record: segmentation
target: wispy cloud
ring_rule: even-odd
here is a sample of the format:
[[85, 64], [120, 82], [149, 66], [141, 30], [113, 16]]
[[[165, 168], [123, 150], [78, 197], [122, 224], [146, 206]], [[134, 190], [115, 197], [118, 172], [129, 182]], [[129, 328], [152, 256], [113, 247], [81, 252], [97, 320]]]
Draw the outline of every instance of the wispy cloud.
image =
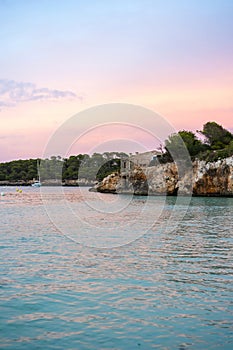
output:
[[20, 103], [30, 101], [55, 100], [67, 98], [76, 99], [82, 99], [82, 96], [77, 96], [74, 92], [66, 90], [49, 89], [44, 87], [38, 88], [35, 84], [28, 82], [19, 82], [12, 80], [4, 79], [0, 79], [0, 108], [5, 107], [13, 107]]

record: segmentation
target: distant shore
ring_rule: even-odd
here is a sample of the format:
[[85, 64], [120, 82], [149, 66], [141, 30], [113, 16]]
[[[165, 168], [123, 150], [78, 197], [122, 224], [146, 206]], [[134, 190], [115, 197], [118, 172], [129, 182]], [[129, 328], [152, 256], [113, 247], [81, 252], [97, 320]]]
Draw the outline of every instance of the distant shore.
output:
[[[43, 182], [43, 186], [58, 186], [77, 187], [89, 187], [94, 186], [96, 182], [79, 182], [76, 180], [67, 180], [61, 183], [60, 181], [49, 181]], [[22, 186], [27, 187], [25, 186], [30, 186], [35, 182], [31, 180], [29, 181], [17, 180], [19, 181], [0, 181], [0, 186]]]

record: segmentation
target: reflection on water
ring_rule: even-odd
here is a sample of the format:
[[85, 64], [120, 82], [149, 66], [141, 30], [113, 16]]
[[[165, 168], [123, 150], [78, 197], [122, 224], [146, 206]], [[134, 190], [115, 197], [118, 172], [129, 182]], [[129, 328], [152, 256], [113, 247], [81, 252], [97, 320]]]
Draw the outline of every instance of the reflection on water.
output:
[[[1, 199], [1, 221], [0, 256], [1, 268], [0, 291], [0, 305], [1, 349], [10, 349], [155, 349], [232, 349], [233, 343], [232, 273], [233, 259], [232, 217], [233, 211], [233, 198], [193, 198], [184, 218], [173, 231], [167, 229], [173, 222], [166, 222], [174, 205], [174, 198], [168, 198], [159, 219], [149, 231], [135, 241], [122, 247], [110, 249], [95, 249], [76, 244], [60, 233], [50, 221], [42, 204], [38, 189], [23, 189], [23, 194], [16, 194], [14, 188], [9, 188], [6, 196]], [[81, 202], [75, 189], [66, 189], [67, 200], [74, 206], [78, 206]], [[60, 201], [55, 189], [51, 189], [55, 205]], [[176, 208], [177, 213], [187, 209], [181, 202]], [[143, 204], [143, 198], [135, 198], [135, 207]], [[148, 216], [153, 216], [153, 205], [149, 205]], [[95, 193], [87, 194], [90, 200], [96, 201]], [[159, 198], [149, 199], [155, 206]], [[161, 230], [161, 222], [166, 223]]]

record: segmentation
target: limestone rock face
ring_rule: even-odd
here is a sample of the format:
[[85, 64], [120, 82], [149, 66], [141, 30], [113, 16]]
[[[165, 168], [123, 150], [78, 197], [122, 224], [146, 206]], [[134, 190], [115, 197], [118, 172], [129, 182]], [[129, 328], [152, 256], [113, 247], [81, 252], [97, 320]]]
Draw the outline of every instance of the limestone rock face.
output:
[[193, 164], [192, 168], [181, 176], [179, 174], [177, 165], [174, 163], [160, 164], [156, 166], [141, 168], [137, 167], [133, 170], [127, 173], [121, 174], [112, 174], [107, 177], [101, 182], [95, 186], [95, 190], [100, 192], [117, 193], [126, 193], [142, 195], [178, 195], [176, 194], [189, 195], [191, 194], [199, 196], [233, 196], [233, 156], [225, 159], [214, 162], [208, 162], [196, 160]]
[[116, 193], [116, 189], [117, 185], [120, 181], [120, 175], [115, 173], [113, 173], [104, 178], [101, 182], [97, 184], [94, 188], [95, 191], [105, 193]]
[[177, 191], [178, 187], [178, 172], [177, 167], [175, 163], [167, 163], [169, 164], [157, 165], [159, 166], [148, 167], [145, 171], [149, 187], [149, 194], [163, 194], [174, 195]]
[[216, 195], [224, 196], [233, 195], [233, 157], [231, 157], [215, 162], [207, 163], [203, 161], [198, 161], [194, 163], [194, 173], [193, 194], [198, 195], [211, 195], [218, 196]]

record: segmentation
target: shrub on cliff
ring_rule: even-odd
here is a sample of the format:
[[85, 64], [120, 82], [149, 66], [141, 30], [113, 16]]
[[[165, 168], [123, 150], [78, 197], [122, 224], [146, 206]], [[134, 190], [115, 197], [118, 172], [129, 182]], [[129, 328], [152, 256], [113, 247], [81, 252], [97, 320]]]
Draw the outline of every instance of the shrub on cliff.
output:
[[227, 130], [220, 125], [215, 122], [208, 122], [203, 126], [203, 130], [199, 132], [206, 137], [206, 142], [210, 147], [212, 150], [216, 150], [223, 149], [230, 144], [233, 139], [233, 135]]
[[216, 161], [219, 159], [223, 159], [233, 155], [233, 136], [230, 131], [226, 130], [220, 125], [215, 122], [208, 122], [203, 126], [203, 130], [198, 132], [206, 137], [204, 141], [199, 140], [193, 132], [184, 130], [180, 131], [176, 134], [171, 134], [165, 142], [165, 151], [160, 160], [161, 163], [171, 162], [175, 159], [182, 159], [182, 154], [184, 154], [184, 146], [186, 146], [192, 160], [196, 158], [207, 161]]
[[176, 158], [178, 159], [182, 157], [182, 155], [185, 151], [183, 150], [185, 150], [184, 146], [185, 146], [190, 155], [190, 157], [194, 159], [199, 153], [204, 151], [205, 149], [206, 151], [207, 146], [200, 141], [193, 132], [182, 130], [184, 131], [180, 131], [176, 134], [171, 134], [165, 142], [165, 152], [162, 158], [162, 162], [171, 161]]

